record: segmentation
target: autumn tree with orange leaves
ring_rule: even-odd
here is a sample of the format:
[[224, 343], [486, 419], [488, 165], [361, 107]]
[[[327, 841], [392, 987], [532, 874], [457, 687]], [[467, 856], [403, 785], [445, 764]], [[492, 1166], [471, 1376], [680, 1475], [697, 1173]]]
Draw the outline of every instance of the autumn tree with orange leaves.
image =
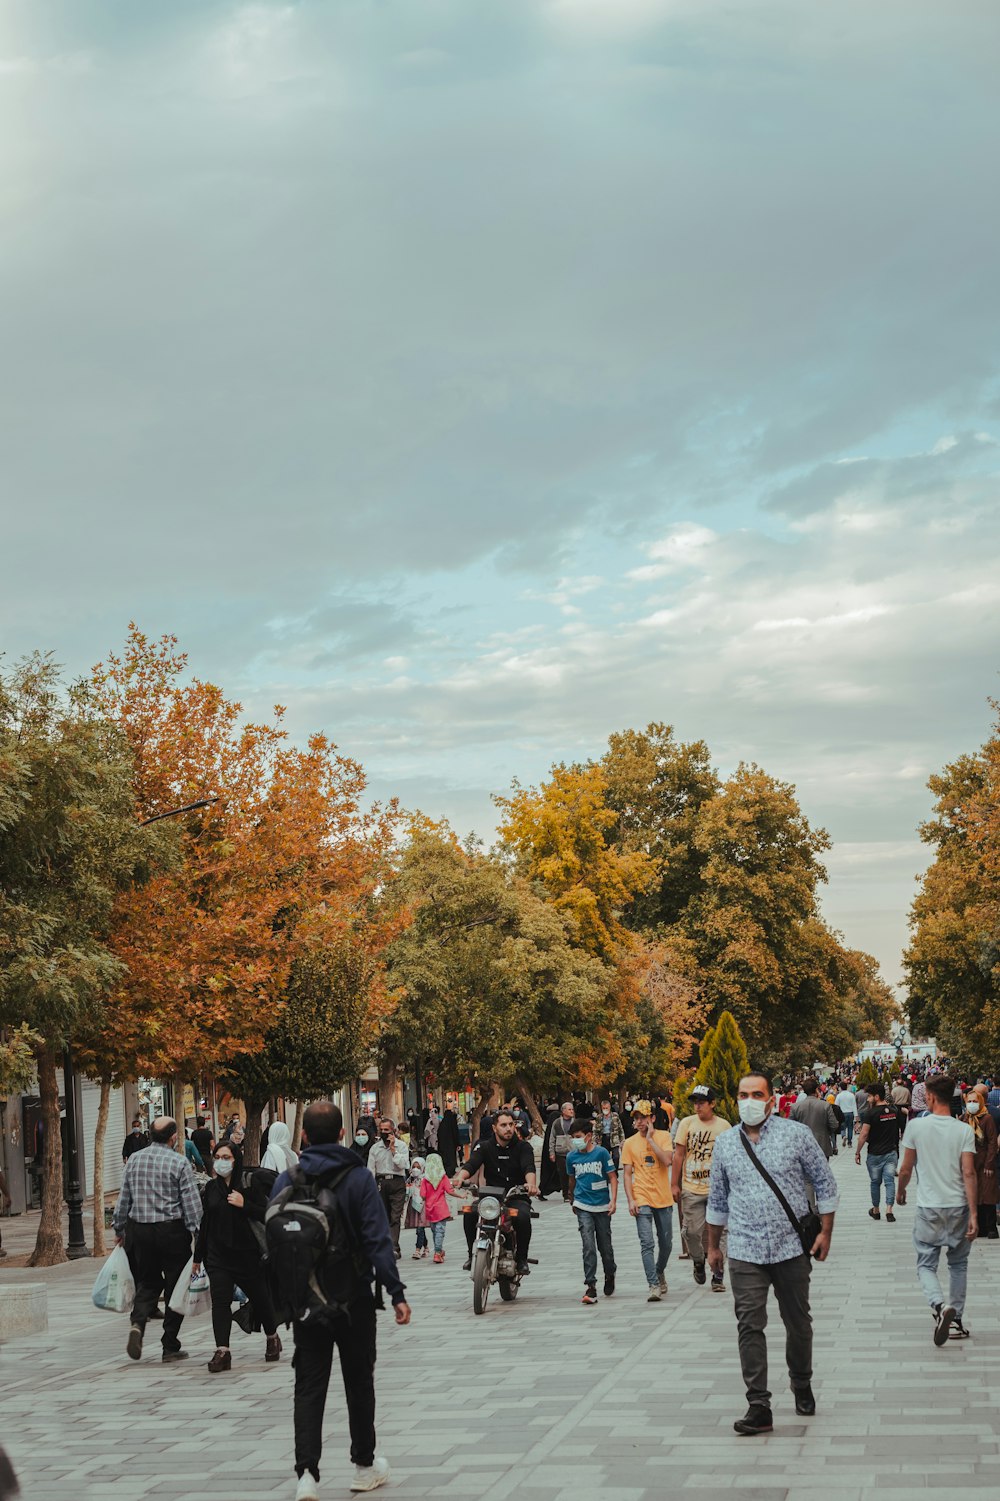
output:
[[136, 818], [141, 821], [194, 802], [213, 799], [211, 805], [174, 819], [180, 848], [173, 868], [119, 899], [112, 946], [127, 972], [113, 992], [102, 1028], [87, 1040], [89, 1067], [101, 1079], [145, 1073], [189, 1080], [219, 1071], [236, 1056], [257, 1054], [282, 1015], [294, 961], [319, 942], [352, 926], [384, 878], [395, 810], [363, 809], [365, 778], [361, 765], [340, 755], [326, 737], [314, 734], [302, 749], [289, 742], [280, 706], [269, 723], [243, 722], [241, 705], [210, 683], [187, 676], [187, 660], [172, 635], [151, 642], [133, 623], [124, 652], [94, 670], [95, 691], [107, 717], [121, 728], [133, 753]]

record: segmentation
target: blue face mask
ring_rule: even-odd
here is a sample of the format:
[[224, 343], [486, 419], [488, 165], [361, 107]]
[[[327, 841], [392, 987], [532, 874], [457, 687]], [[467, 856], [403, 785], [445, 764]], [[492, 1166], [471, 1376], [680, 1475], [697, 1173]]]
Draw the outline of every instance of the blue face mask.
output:
[[573, 1136], [572, 1139], [572, 1146], [574, 1151], [580, 1152], [584, 1152], [586, 1147], [586, 1137]]

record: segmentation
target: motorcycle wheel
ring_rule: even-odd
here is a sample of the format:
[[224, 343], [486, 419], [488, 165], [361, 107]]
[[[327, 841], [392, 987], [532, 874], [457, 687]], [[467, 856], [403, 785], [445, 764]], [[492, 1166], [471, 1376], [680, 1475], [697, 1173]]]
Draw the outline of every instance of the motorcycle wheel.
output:
[[511, 1302], [516, 1299], [519, 1289], [519, 1279], [500, 1276], [498, 1281], [501, 1299], [506, 1302]]
[[475, 1314], [480, 1315], [485, 1312], [489, 1295], [491, 1254], [489, 1250], [483, 1249], [477, 1249], [473, 1265], [473, 1306]]

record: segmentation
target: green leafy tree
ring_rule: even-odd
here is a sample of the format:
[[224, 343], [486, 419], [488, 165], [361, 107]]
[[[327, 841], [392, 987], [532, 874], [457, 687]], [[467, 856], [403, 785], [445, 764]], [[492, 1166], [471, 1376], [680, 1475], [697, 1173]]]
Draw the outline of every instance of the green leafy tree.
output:
[[734, 1124], [738, 1121], [737, 1092], [739, 1082], [751, 1070], [746, 1046], [737, 1021], [730, 1012], [723, 1011], [715, 1028], [708, 1028], [699, 1049], [699, 1063], [696, 1073], [686, 1088], [675, 1093], [675, 1107], [679, 1113], [690, 1113], [690, 1090], [697, 1084], [706, 1084], [716, 1092], [715, 1112]]
[[859, 1087], [866, 1086], [878, 1082], [878, 1073], [871, 1058], [865, 1058], [859, 1067], [855, 1081]]
[[131, 754], [122, 734], [97, 711], [87, 688], [78, 684], [64, 691], [53, 663], [36, 655], [0, 679], [0, 1026], [26, 1026], [34, 1036], [43, 1129], [42, 1211], [31, 1265], [52, 1265], [65, 1260], [61, 1231], [62, 1161], [57, 1071], [63, 1049], [81, 1028], [93, 1025], [124, 967], [109, 947], [116, 896], [148, 879], [164, 848], [165, 833], [140, 828], [134, 811]]

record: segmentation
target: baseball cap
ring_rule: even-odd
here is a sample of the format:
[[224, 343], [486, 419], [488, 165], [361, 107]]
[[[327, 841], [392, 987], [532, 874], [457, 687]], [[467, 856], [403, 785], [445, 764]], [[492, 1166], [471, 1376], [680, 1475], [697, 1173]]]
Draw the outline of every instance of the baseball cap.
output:
[[637, 1100], [633, 1107], [633, 1114], [645, 1116], [652, 1116], [654, 1112], [651, 1102], [647, 1100]]
[[702, 1084], [694, 1086], [691, 1092], [691, 1099], [696, 1102], [706, 1101], [710, 1102], [714, 1102], [716, 1098], [716, 1092], [709, 1086]]

